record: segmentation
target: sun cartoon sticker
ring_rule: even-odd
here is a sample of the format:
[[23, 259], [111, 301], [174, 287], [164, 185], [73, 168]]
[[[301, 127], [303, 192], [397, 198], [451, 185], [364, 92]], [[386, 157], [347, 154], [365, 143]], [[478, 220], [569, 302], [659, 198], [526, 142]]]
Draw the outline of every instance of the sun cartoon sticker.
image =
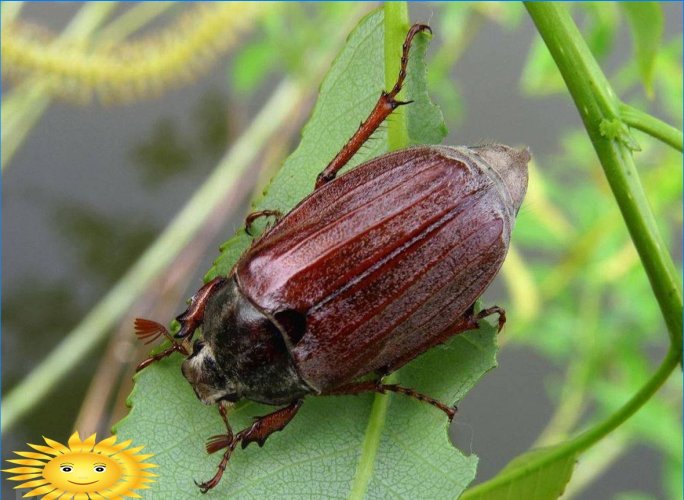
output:
[[147, 489], [157, 475], [146, 470], [158, 466], [152, 463], [145, 462], [152, 454], [140, 454], [142, 446], [130, 448], [131, 440], [117, 444], [115, 435], [96, 443], [95, 434], [82, 441], [76, 431], [68, 440], [68, 446], [44, 437], [47, 446], [27, 444], [38, 452], [24, 451], [15, 451], [21, 458], [7, 461], [20, 466], [2, 470], [15, 475], [7, 479], [14, 481], [25, 481], [14, 488], [32, 489], [23, 497], [36, 497], [41, 495], [43, 499], [69, 498], [80, 499], [142, 497], [132, 490]]

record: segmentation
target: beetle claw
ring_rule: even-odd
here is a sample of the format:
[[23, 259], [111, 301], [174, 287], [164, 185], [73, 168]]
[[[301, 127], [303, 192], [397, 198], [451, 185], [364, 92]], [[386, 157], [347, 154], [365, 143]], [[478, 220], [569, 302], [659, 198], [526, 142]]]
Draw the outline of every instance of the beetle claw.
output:
[[396, 109], [397, 107], [410, 104], [414, 102], [414, 100], [402, 101], [396, 100], [392, 100], [391, 104], [392, 108], [392, 109]]
[[193, 480], [196, 485], [197, 486], [198, 486], [202, 494], [206, 494], [209, 491], [210, 487], [209, 485], [208, 487], [208, 482], [205, 482], [201, 483], [195, 480]]

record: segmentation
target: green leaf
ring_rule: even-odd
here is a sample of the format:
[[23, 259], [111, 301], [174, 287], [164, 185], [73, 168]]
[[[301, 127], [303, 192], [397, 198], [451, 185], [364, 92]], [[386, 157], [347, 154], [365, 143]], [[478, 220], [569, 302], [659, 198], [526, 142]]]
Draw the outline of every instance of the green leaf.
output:
[[536, 449], [523, 454], [514, 459], [495, 477], [466, 491], [460, 500], [515, 500], [519, 499], [532, 500], [547, 500], [559, 498], [563, 492], [571, 476], [577, 457], [577, 450], [570, 449], [566, 443], [558, 446]]
[[587, 43], [596, 58], [601, 59], [609, 54], [613, 46], [615, 37], [619, 24], [619, 11], [616, 5], [611, 3], [597, 2], [588, 2], [578, 5], [587, 12], [589, 24], [588, 29], [583, 30], [586, 34]]
[[663, 32], [664, 21], [661, 6], [656, 2], [627, 2], [620, 5], [627, 15], [631, 28], [635, 55], [638, 62], [642, 81], [647, 94], [653, 96], [653, 83], [655, 64]]
[[[400, 395], [367, 396], [309, 397], [287, 429], [270, 437], [263, 448], [253, 446], [235, 451], [220, 485], [211, 493], [217, 497], [287, 498], [320, 496], [347, 497], [352, 492], [373, 497], [457, 497], [474, 477], [478, 457], [464, 455], [449, 443], [446, 418], [440, 411]], [[373, 106], [384, 86], [383, 13], [379, 10], [366, 17], [352, 33], [322, 84], [319, 98], [298, 148], [287, 160], [255, 207], [286, 211], [312, 190], [314, 179], [355, 130]], [[208, 456], [203, 449], [207, 437], [225, 432], [216, 408], [201, 405], [179, 369], [182, 360], [176, 355], [139, 373], [130, 399], [131, 414], [117, 425], [117, 434], [144, 446], [158, 465], [159, 478], [145, 494], [146, 498], [185, 498], [202, 496], [192, 480], [208, 480], [214, 473], [221, 456]], [[484, 321], [480, 330], [463, 334], [419, 357], [395, 375], [401, 383], [450, 403], [460, 400], [485, 372], [495, 366], [495, 329]], [[439, 112], [427, 99], [423, 61], [426, 42], [421, 35], [412, 49], [406, 97], [416, 101], [407, 107], [410, 142], [440, 141], [445, 133]], [[242, 230], [222, 246], [221, 255], [206, 277], [227, 273], [251, 241]], [[249, 423], [252, 417], [270, 412], [274, 408], [247, 402], [236, 405], [229, 417], [236, 431]], [[352, 161], [353, 165], [386, 151], [386, 132], [380, 131]]]

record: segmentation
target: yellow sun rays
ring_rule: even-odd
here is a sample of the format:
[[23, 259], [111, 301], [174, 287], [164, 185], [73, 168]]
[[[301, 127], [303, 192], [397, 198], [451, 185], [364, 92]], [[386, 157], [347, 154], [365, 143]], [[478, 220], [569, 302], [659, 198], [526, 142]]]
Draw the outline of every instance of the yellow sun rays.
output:
[[141, 498], [132, 490], [147, 489], [157, 475], [147, 470], [158, 466], [145, 461], [154, 455], [140, 453], [142, 446], [130, 447], [131, 440], [117, 443], [115, 435], [96, 443], [96, 437], [94, 433], [83, 441], [76, 432], [68, 439], [68, 446], [44, 437], [45, 445], [27, 444], [36, 451], [14, 451], [20, 458], [12, 459], [7, 461], [20, 466], [2, 470], [13, 475], [7, 480], [21, 482], [15, 488], [31, 489], [23, 497], [36, 497], [42, 495], [42, 499], [71, 498], [76, 500], [101, 498], [116, 499], [126, 497]]

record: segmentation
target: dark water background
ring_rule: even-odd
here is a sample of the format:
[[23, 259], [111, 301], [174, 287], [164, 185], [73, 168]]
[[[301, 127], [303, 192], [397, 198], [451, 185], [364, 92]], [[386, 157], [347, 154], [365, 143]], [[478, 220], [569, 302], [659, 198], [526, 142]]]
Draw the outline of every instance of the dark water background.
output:
[[[215, 165], [232, 138], [249, 123], [249, 115], [262, 105], [258, 98], [244, 103], [230, 91], [227, 75], [228, 61], [222, 61], [194, 84], [168, 92], [160, 99], [107, 107], [97, 104], [84, 107], [56, 101], [31, 133], [3, 175], [2, 226], [2, 387], [4, 392], [25, 376], [103, 295], [157, 235]], [[489, 139], [514, 144], [525, 141], [540, 159], [553, 152], [561, 132], [581, 125], [578, 115], [568, 95], [531, 99], [519, 96], [519, 78], [535, 29], [526, 17], [521, 28], [509, 33], [490, 23], [483, 27], [456, 68], [467, 119], [459, 127], [451, 127], [447, 144], [473, 143]], [[480, 455], [479, 480], [491, 477], [516, 455], [526, 450], [546, 423], [553, 409], [546, 395], [545, 376], [558, 371], [533, 351], [510, 345], [499, 354], [499, 368], [488, 374], [461, 404], [456, 429], [460, 448]], [[3, 458], [45, 435], [63, 442], [70, 430], [102, 350], [94, 353], [57, 389], [3, 439]], [[619, 460], [582, 498], [604, 498], [632, 488], [662, 497], [658, 454], [639, 446]], [[61, 27], [78, 7], [73, 5], [29, 4], [23, 14], [55, 30]], [[248, 199], [243, 198], [232, 219], [226, 220], [211, 249], [230, 236], [242, 222]], [[186, 297], [196, 289], [217, 251], [210, 250], [188, 280]], [[608, 69], [629, 56], [632, 44], [626, 31], [621, 33]], [[667, 4], [668, 30], [681, 32], [682, 4]], [[412, 20], [430, 19], [430, 6], [412, 5]], [[495, 302], [501, 291], [496, 286], [488, 292], [488, 301]], [[14, 494], [3, 480], [3, 491], [10, 499]]]

